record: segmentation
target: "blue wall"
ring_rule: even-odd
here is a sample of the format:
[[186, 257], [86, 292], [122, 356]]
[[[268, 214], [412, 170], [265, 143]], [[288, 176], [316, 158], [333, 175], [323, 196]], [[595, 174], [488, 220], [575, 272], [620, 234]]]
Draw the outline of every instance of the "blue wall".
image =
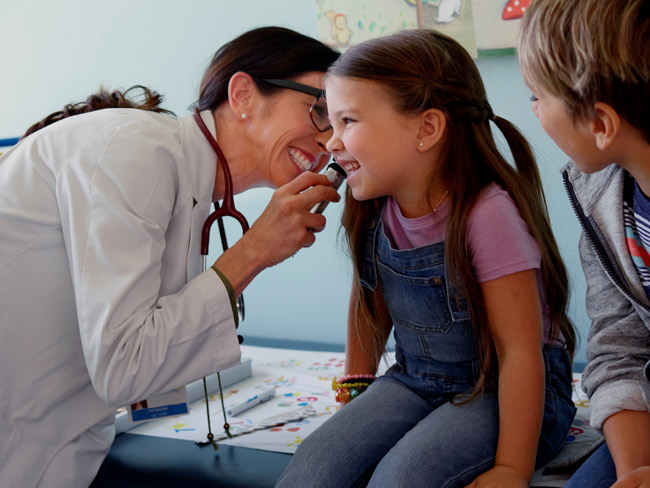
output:
[[[0, 139], [17, 136], [32, 123], [67, 103], [81, 100], [102, 84], [108, 88], [127, 87], [135, 83], [150, 86], [166, 96], [166, 106], [180, 115], [186, 115], [188, 106], [195, 100], [201, 75], [210, 57], [220, 45], [246, 30], [264, 25], [281, 25], [317, 37], [315, 0], [236, 1], [200, 0], [113, 0], [107, 3], [88, 0], [24, 0], [0, 2], [0, 37], [2, 74], [0, 78]], [[329, 225], [311, 248], [303, 250], [294, 258], [262, 273], [246, 290], [247, 317], [241, 329], [244, 335], [279, 339], [344, 343], [350, 280], [350, 266], [337, 234], [340, 209], [331, 204], [325, 212]], [[495, 113], [513, 121], [530, 140], [539, 159], [554, 230], [572, 279], [574, 293], [571, 304], [571, 314], [583, 339], [576, 360], [585, 362], [584, 349], [589, 322], [584, 309], [584, 284], [577, 251], [579, 228], [563, 190], [559, 169], [567, 158], [544, 133], [531, 112], [528, 91], [522, 81], [516, 58], [510, 57], [477, 60]], [[253, 190], [236, 197], [236, 203], [252, 222], [261, 212], [271, 194], [271, 190]], [[212, 249], [216, 253], [218, 239], [215, 235]]]

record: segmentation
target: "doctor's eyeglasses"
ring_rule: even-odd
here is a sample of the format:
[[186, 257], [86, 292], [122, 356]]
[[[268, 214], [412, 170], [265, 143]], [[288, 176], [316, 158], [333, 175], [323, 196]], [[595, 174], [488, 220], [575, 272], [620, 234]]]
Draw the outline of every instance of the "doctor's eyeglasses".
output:
[[265, 82], [271, 85], [289, 89], [314, 96], [314, 99], [310, 107], [309, 112], [311, 120], [316, 129], [321, 132], [326, 132], [332, 128], [328, 116], [328, 112], [324, 90], [290, 80], [276, 79], [262, 79], [261, 81]]

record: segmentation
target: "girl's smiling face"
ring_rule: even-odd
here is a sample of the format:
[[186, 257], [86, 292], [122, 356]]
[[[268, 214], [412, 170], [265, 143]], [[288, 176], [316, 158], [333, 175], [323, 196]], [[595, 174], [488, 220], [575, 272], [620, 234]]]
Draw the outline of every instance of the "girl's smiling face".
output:
[[385, 88], [380, 84], [372, 81], [329, 75], [326, 79], [326, 88], [328, 111], [333, 130], [332, 136], [327, 143], [327, 148], [348, 174], [347, 183], [355, 199], [365, 200], [391, 195], [402, 207], [415, 198], [420, 200], [424, 194], [431, 169], [430, 165], [422, 164], [422, 154], [417, 151], [420, 120], [418, 116], [409, 116], [398, 111]]

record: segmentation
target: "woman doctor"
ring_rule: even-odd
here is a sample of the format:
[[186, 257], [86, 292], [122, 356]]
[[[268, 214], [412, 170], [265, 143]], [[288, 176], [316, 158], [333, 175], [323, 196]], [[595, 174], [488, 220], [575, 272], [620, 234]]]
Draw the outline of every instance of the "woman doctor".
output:
[[202, 79], [198, 104], [201, 119], [216, 139], [230, 167], [234, 193], [261, 186], [277, 188], [263, 213], [247, 233], [204, 272], [200, 252], [201, 229], [213, 203], [224, 195], [223, 166], [192, 115], [178, 119], [146, 110], [108, 109], [66, 118], [25, 138], [0, 159], [0, 470], [0, 486], [84, 487], [91, 483], [114, 438], [115, 407], [127, 405], [237, 364], [240, 359], [234, 300], [256, 275], [315, 242], [314, 232], [325, 227], [325, 217], [307, 212], [316, 202], [339, 200], [325, 176], [316, 174], [329, 158], [324, 147], [330, 133], [320, 132], [309, 113], [324, 72], [338, 54], [319, 42], [284, 28], [261, 28], [246, 33], [219, 49]]

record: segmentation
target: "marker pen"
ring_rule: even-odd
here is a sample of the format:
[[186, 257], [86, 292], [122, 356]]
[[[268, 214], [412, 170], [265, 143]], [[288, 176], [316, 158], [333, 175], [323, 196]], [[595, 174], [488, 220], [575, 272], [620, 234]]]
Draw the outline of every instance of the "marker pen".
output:
[[270, 388], [263, 391], [241, 403], [235, 405], [227, 409], [227, 414], [231, 416], [236, 416], [261, 403], [269, 400], [275, 396], [276, 392], [275, 388]]

